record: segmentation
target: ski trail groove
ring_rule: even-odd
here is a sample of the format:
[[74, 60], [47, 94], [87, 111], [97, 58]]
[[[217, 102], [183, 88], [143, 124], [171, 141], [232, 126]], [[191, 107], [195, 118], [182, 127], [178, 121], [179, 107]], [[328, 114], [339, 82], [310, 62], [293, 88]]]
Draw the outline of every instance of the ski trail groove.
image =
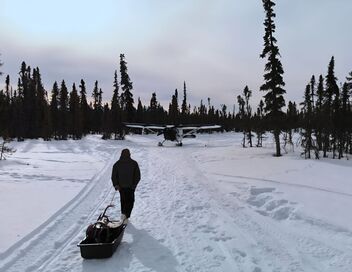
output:
[[218, 176], [228, 177], [232, 178], [245, 179], [250, 180], [267, 182], [274, 183], [282, 185], [296, 187], [301, 188], [315, 190], [330, 193], [341, 195], [349, 197], [352, 197], [352, 194], [341, 192], [337, 192], [332, 190], [321, 188], [316, 187], [302, 184], [294, 184], [286, 182], [282, 182], [274, 180], [261, 178], [257, 178], [244, 176], [230, 175], [215, 173], [208, 173], [210, 174]]
[[[78, 196], [47, 221], [44, 228], [35, 231], [23, 240], [23, 245], [19, 244], [8, 251], [4, 262], [0, 261], [0, 271], [52, 272], [73, 271], [117, 271], [117, 264], [119, 271], [137, 272], [144, 271], [192, 272], [197, 271], [207, 272], [228, 271], [259, 272], [265, 271], [282, 272], [300, 272], [305, 271], [328, 272], [338, 265], [340, 271], [349, 272], [352, 264], [352, 255], [346, 249], [351, 249], [352, 237], [331, 227], [327, 228], [315, 221], [310, 224], [306, 218], [295, 219], [295, 206], [282, 199], [271, 199], [270, 195], [275, 193], [276, 188], [265, 188], [255, 187], [245, 181], [249, 177], [231, 176], [235, 192], [222, 191], [222, 186], [217, 187], [216, 177], [200, 169], [197, 159], [189, 155], [195, 148], [167, 148], [131, 146], [132, 157], [138, 161], [141, 167], [142, 179], [136, 192], [136, 200], [130, 223], [127, 227], [124, 239], [113, 257], [103, 261], [83, 261], [76, 245], [83, 236], [87, 224], [95, 220], [109, 200], [113, 192], [110, 181], [111, 166], [116, 159], [116, 152], [105, 166], [82, 191]], [[265, 204], [271, 204], [270, 211], [288, 207], [284, 217], [270, 217], [258, 209]], [[320, 238], [320, 234], [331, 233], [321, 237], [332, 237], [331, 242]], [[29, 263], [33, 264], [29, 268], [25, 265]], [[262, 181], [277, 182], [268, 180], [256, 179]]]
[[[332, 271], [334, 266], [338, 264], [339, 270], [349, 272], [352, 261], [352, 255], [347, 253], [348, 251], [344, 246], [340, 239], [344, 239], [346, 244], [352, 240], [349, 232], [341, 231], [344, 235], [340, 238], [335, 229], [331, 228], [326, 228], [325, 224], [317, 224], [313, 225], [317, 234], [315, 238], [314, 236], [309, 237], [305, 236], [305, 228], [312, 226], [304, 224], [294, 219], [287, 221], [292, 224], [301, 223], [299, 226], [304, 228], [291, 233], [284, 227], [280, 227], [279, 223], [268, 217], [260, 215], [253, 210], [251, 211], [244, 206], [242, 210], [236, 212], [233, 222], [238, 229], [237, 231], [245, 235], [250, 234], [253, 239], [258, 243], [256, 248], [261, 249], [261, 257], [266, 260], [270, 259], [274, 262], [266, 264], [272, 269], [275, 268], [279, 271]], [[326, 235], [319, 236], [319, 233], [325, 233], [327, 232], [336, 237], [334, 241], [323, 241], [320, 237], [326, 237]], [[215, 174], [219, 176], [228, 176], [235, 179], [233, 182], [238, 184], [237, 179], [248, 179], [248, 177], [224, 175]], [[213, 188], [213, 195], [225, 202], [224, 195], [220, 195], [216, 188]], [[239, 198], [232, 198], [227, 201], [240, 201], [239, 205], [243, 206], [243, 199]], [[283, 258], [288, 258], [284, 263], [289, 264], [289, 267], [279, 267]], [[230, 205], [224, 205], [223, 211], [225, 212], [222, 216], [227, 216], [226, 211]], [[204, 179], [208, 180], [205, 173], [199, 170], [199, 175], [203, 175]], [[319, 190], [321, 189], [308, 186], [296, 186], [299, 187], [306, 187], [310, 189]], [[259, 179], [254, 180], [275, 182], [271, 180]], [[321, 191], [332, 193], [338, 193], [325, 190]], [[308, 223], [303, 218], [301, 221]], [[266, 267], [263, 263], [260, 267]], [[209, 181], [204, 184], [211, 184]], [[278, 248], [280, 252], [276, 252]], [[215, 173], [208, 173], [213, 175]], [[216, 202], [221, 203], [221, 201]]]
[[[77, 232], [83, 227], [83, 224], [87, 222], [87, 215], [96, 210], [96, 198], [97, 192], [100, 192], [107, 188], [107, 184], [111, 186], [110, 181], [110, 170], [117, 157], [118, 150], [116, 150], [106, 164], [90, 181], [81, 191], [78, 195], [63, 207], [38, 228], [17, 243], [16, 247], [12, 247], [9, 251], [5, 252], [5, 258], [1, 260], [0, 271], [24, 271], [28, 272], [33, 271], [39, 271], [45, 268], [45, 265], [51, 261], [66, 245], [70, 243], [73, 238], [77, 236]], [[110, 193], [108, 192], [99, 203], [103, 203]], [[28, 262], [33, 265], [28, 266]]]

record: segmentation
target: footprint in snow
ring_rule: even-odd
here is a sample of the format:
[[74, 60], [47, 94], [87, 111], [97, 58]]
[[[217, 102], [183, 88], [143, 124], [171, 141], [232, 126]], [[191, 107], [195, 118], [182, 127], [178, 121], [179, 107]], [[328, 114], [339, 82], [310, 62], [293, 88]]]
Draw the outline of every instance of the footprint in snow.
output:
[[270, 193], [276, 190], [274, 189], [276, 188], [263, 188], [251, 187], [250, 190], [250, 194], [253, 195], [257, 195], [265, 193]]
[[208, 247], [204, 247], [203, 250], [204, 251], [208, 252], [212, 252], [214, 249], [210, 246], [206, 246]]

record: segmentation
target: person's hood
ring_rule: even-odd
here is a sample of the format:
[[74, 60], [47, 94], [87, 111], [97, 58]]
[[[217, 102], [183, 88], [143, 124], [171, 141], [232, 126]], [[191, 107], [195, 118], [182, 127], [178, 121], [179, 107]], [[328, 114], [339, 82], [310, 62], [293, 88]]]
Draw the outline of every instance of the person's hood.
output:
[[120, 160], [129, 160], [131, 158], [130, 153], [131, 152], [127, 149], [123, 149], [121, 153]]

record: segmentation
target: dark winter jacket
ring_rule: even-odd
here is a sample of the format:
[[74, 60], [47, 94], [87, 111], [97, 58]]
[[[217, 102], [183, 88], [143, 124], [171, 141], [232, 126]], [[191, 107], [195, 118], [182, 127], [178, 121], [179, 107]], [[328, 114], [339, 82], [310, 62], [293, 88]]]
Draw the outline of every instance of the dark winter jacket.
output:
[[121, 188], [125, 188], [136, 189], [137, 185], [140, 180], [140, 170], [137, 162], [134, 160], [130, 158], [129, 153], [127, 154], [123, 154], [122, 152], [120, 159], [114, 164], [111, 178], [113, 183], [114, 187], [118, 186]]

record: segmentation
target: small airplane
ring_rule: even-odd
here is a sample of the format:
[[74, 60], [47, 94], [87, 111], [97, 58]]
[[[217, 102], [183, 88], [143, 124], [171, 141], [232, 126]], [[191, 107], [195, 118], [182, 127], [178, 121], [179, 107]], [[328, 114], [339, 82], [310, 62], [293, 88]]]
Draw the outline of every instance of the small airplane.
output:
[[218, 125], [210, 125], [198, 126], [188, 125], [190, 126], [182, 125], [152, 125], [136, 123], [125, 123], [124, 126], [132, 128], [137, 128], [142, 129], [142, 134], [144, 134], [144, 131], [147, 130], [153, 133], [157, 133], [158, 136], [163, 134], [164, 140], [158, 143], [159, 146], [163, 146], [164, 141], [171, 141], [176, 142], [176, 146], [182, 146], [182, 140], [185, 138], [196, 138], [195, 133], [200, 130], [208, 130], [219, 129], [222, 127]]

